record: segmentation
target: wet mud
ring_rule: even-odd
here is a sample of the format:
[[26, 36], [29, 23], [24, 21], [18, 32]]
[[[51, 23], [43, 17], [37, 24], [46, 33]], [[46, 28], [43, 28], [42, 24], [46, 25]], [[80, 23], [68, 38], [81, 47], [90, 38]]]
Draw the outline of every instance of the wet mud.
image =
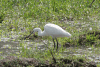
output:
[[32, 66], [37, 67], [97, 67], [95, 63], [96, 62], [87, 62], [82, 59], [78, 59], [78, 61], [67, 59], [61, 58], [63, 59], [55, 59], [58, 61], [55, 63], [52, 61], [50, 64], [49, 61], [44, 61], [46, 62], [42, 63], [39, 61], [33, 58], [21, 58], [20, 56], [20, 58], [12, 56], [7, 56], [7, 57], [1, 60], [0, 61], [0, 67], [16, 67], [20, 66], [25, 67], [34, 65]]

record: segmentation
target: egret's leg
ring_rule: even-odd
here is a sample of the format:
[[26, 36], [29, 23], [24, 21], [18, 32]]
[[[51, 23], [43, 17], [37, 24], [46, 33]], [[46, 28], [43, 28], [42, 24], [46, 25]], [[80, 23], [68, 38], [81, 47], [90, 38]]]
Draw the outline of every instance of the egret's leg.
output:
[[57, 43], [57, 50], [58, 48], [58, 42], [57, 38], [55, 38]]
[[55, 42], [53, 37], [54, 47], [55, 49]]

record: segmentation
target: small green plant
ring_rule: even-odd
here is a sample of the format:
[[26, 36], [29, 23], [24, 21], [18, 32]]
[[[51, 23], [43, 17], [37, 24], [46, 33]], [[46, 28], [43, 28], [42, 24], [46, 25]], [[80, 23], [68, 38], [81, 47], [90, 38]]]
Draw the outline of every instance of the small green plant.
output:
[[92, 44], [94, 43], [97, 38], [96, 36], [92, 35], [86, 35], [86, 42]]

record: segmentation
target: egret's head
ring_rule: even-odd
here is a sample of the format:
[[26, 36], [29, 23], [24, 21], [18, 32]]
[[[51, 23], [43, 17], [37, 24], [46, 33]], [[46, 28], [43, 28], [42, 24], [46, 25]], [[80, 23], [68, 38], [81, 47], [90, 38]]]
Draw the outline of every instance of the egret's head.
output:
[[38, 28], [34, 28], [33, 31], [33, 33], [38, 32], [42, 29]]

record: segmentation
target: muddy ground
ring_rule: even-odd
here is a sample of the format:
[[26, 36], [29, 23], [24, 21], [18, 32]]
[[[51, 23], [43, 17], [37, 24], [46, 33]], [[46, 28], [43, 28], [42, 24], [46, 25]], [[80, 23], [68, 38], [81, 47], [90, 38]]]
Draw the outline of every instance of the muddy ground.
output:
[[[96, 64], [94, 62], [87, 62], [82, 60], [82, 59], [78, 59], [78, 61], [75, 61], [75, 60], [70, 60], [70, 59], [63, 59], [63, 58], [62, 59], [56, 59], [57, 62], [56, 63], [52, 62], [52, 63], [49, 63], [49, 61], [45, 61], [45, 63], [42, 63], [37, 60], [33, 58], [22, 58], [20, 57], [20, 58], [14, 56], [7, 56], [6, 58], [3, 59], [3, 60], [0, 60], [0, 67], [19, 67], [20, 66], [20, 67], [27, 67], [27, 66], [32, 66], [33, 65], [34, 67], [97, 67]], [[59, 63], [58, 63], [59, 62]]]

